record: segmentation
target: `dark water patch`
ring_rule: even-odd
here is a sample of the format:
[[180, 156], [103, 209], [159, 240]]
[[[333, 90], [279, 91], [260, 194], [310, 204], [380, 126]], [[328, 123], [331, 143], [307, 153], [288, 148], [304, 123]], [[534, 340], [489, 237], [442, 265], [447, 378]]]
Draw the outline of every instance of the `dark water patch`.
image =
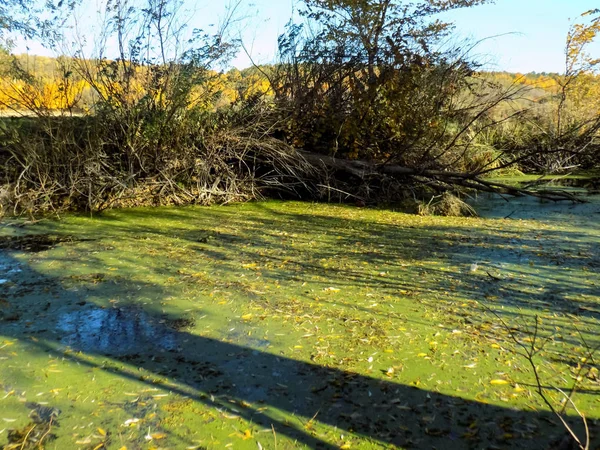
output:
[[6, 254], [0, 250], [0, 286], [10, 283], [13, 278], [22, 272], [20, 264]]
[[264, 349], [270, 346], [271, 342], [267, 339], [253, 337], [248, 335], [247, 330], [242, 329], [240, 330], [230, 330], [223, 335], [223, 339], [226, 341], [231, 341], [249, 348], [254, 349]]
[[79, 311], [66, 313], [59, 317], [58, 328], [64, 335], [61, 340], [62, 343], [76, 350], [95, 352], [111, 355], [118, 355], [133, 354], [141, 351], [145, 351], [149, 348], [166, 351], [174, 351], [178, 349], [177, 331], [169, 325], [169, 321], [157, 319], [141, 311], [130, 308], [86, 308]]
[[190, 328], [195, 325], [195, 321], [191, 318], [167, 318], [160, 322], [168, 326], [170, 328], [176, 330], [182, 330]]
[[31, 234], [33, 235], [17, 236], [0, 236], [0, 249], [9, 250], [16, 250], [28, 252], [38, 252], [50, 249], [61, 243], [70, 242], [78, 242], [87, 241], [90, 239], [81, 239], [69, 235], [57, 236], [45, 234]]
[[39, 424], [43, 424], [48, 423], [53, 421], [56, 422], [56, 420], [61, 413], [59, 409], [49, 406], [40, 404], [33, 402], [29, 402], [24, 405], [29, 408], [30, 412], [29, 416], [33, 422]]
[[8, 395], [6, 396], [15, 395], [19, 397], [23, 397], [26, 393], [26, 391], [20, 390], [11, 385], [7, 385], [3, 384], [0, 383], [0, 393], [3, 392]]
[[106, 274], [100, 273], [87, 273], [89, 274], [84, 274], [70, 275], [68, 278], [73, 281], [80, 282], [86, 282], [96, 284], [104, 281], [106, 277]]
[[4, 450], [27, 449], [43, 449], [50, 442], [57, 438], [52, 429], [59, 427], [57, 418], [61, 413], [60, 409], [32, 402], [29, 402], [24, 405], [30, 409], [29, 417], [32, 421], [20, 429], [8, 429], [8, 442], [2, 447]]

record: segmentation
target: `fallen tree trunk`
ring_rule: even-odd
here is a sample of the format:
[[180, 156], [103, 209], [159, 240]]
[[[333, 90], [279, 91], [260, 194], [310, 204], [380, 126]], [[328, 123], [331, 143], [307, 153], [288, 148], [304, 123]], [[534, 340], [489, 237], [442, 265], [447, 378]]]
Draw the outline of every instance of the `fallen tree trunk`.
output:
[[459, 172], [414, 168], [395, 165], [379, 164], [362, 160], [353, 160], [341, 159], [330, 156], [317, 154], [303, 150], [298, 150], [299, 154], [309, 163], [317, 168], [323, 168], [344, 173], [357, 178], [366, 183], [375, 178], [388, 177], [401, 181], [408, 178], [421, 183], [436, 184], [439, 190], [445, 190], [459, 186], [480, 191], [513, 196], [531, 196], [554, 201], [586, 202], [582, 198], [563, 190], [537, 190], [509, 185], [488, 180], [482, 177], [480, 172]]

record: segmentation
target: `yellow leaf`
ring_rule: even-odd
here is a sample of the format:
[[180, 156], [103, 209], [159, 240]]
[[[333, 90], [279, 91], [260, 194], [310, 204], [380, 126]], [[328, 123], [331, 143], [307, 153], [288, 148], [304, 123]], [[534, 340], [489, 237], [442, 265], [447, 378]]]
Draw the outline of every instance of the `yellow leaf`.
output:
[[107, 434], [105, 430], [101, 428], [97, 428], [98, 433], [103, 436], [107, 436], [105, 435]]
[[250, 320], [253, 316], [253, 314], [251, 313], [247, 313], [249, 314], [242, 315], [241, 318], [243, 320]]
[[157, 433], [150, 434], [152, 438], [157, 440], [166, 438], [168, 436], [164, 433], [157, 432]]
[[416, 356], [419, 357], [423, 357], [427, 356], [427, 353], [420, 353]]
[[510, 383], [506, 380], [500, 379], [495, 379], [490, 381], [490, 384], [495, 385], [506, 385]]
[[246, 429], [242, 438], [243, 440], [247, 440], [252, 438], [252, 432], [248, 429]]
[[341, 450], [346, 450], [351, 448], [351, 445], [348, 443], [346, 443], [341, 446], [340, 447]]

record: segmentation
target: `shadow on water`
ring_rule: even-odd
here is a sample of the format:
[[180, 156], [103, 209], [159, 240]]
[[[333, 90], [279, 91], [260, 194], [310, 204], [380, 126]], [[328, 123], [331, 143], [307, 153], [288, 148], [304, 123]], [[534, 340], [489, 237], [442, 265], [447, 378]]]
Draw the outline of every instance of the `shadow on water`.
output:
[[[306, 427], [298, 427], [284, 419], [278, 411], [301, 418], [306, 424], [313, 420], [362, 435], [376, 443], [419, 448], [546, 448], [561, 432], [554, 417], [545, 411], [520, 411], [465, 399], [273, 354], [267, 350], [268, 341], [257, 339], [250, 347], [189, 333], [184, 324], [149, 307], [101, 307], [88, 299], [103, 295], [101, 289], [78, 293], [66, 290], [59, 283], [22, 265], [8, 253], [4, 253], [1, 262], [8, 280], [10, 270], [20, 270], [22, 283], [4, 282], [0, 287], [0, 295], [10, 303], [11, 309], [0, 321], [0, 334], [23, 341], [33, 337], [39, 350], [57, 354], [66, 347], [73, 349], [65, 357], [76, 363], [109, 372], [117, 378], [139, 380], [139, 374], [120, 365], [100, 365], [84, 355], [103, 355], [114, 361], [125, 362], [170, 380], [169, 390], [212, 408], [229, 412], [261, 427], [270, 428], [310, 448], [339, 448]], [[137, 283], [138, 295], [168, 295], [157, 285]], [[306, 227], [327, 226], [327, 222], [317, 223], [308, 216], [293, 219], [310, 221]], [[341, 272], [337, 277], [359, 283], [358, 278]], [[389, 288], [398, 288], [402, 283], [391, 280]], [[48, 296], [48, 289], [52, 294], [52, 302], [39, 301]], [[376, 254], [376, 258], [389, 259], [388, 255]], [[228, 261], [225, 254], [217, 254], [222, 261]], [[305, 268], [317, 272], [323, 268]]]
[[[285, 435], [310, 448], [340, 448], [333, 443], [324, 441], [314, 434], [285, 422], [268, 412], [271, 408], [301, 417], [308, 422], [311, 418], [338, 427], [339, 431], [352, 430], [380, 443], [421, 448], [465, 448], [482, 445], [534, 448], [545, 448], [549, 441], [547, 426], [555, 420], [547, 412], [525, 412], [462, 399], [395, 383], [274, 355], [264, 351], [197, 336], [173, 328], [165, 321], [143, 312], [121, 308], [105, 309], [86, 304], [81, 311], [58, 314], [52, 318], [58, 330], [56, 340], [44, 339], [37, 332], [39, 349], [56, 354], [64, 344], [75, 351], [67, 356], [72, 362], [97, 368], [102, 367], [79, 356], [81, 351], [88, 355], [97, 354], [128, 363], [169, 379], [181, 387], [169, 386], [169, 390], [213, 408], [239, 416], [261, 427], [273, 428], [281, 435]], [[16, 323], [10, 327], [3, 327], [2, 335], [25, 340], [31, 334]], [[118, 378], [138, 380], [139, 374], [123, 368], [101, 366]], [[244, 408], [232, 406], [244, 403]]]

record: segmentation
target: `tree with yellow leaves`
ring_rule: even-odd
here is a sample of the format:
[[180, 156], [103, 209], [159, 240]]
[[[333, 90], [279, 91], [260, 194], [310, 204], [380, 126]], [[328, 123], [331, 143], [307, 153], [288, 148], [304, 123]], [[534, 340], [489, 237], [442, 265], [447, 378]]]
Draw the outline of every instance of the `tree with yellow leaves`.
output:
[[585, 20], [592, 18], [585, 23], [575, 23], [571, 26], [566, 38], [565, 55], [565, 70], [564, 77], [559, 81], [560, 89], [560, 99], [557, 111], [557, 117], [556, 132], [558, 137], [561, 137], [568, 129], [571, 124], [565, 124], [565, 114], [568, 103], [571, 97], [577, 94], [586, 83], [585, 77], [589, 82], [589, 76], [594, 74], [600, 66], [600, 59], [596, 58], [589, 54], [588, 50], [590, 45], [596, 38], [600, 30], [600, 9], [596, 9], [585, 12], [580, 16]]

